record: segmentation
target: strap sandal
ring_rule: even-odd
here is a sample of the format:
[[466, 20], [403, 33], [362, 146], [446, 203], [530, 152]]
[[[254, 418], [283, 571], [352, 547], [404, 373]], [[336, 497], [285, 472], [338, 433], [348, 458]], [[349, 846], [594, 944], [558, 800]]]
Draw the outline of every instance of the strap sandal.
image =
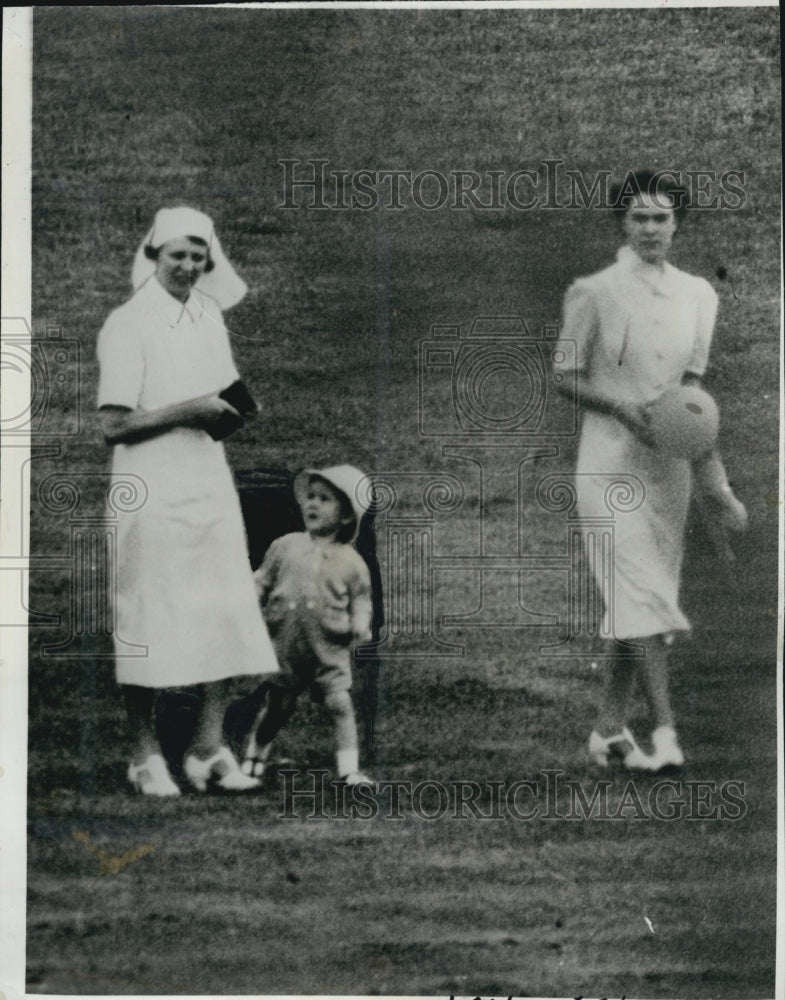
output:
[[589, 736], [588, 752], [591, 759], [602, 768], [608, 767], [608, 756], [615, 744], [621, 743], [625, 741], [625, 737], [623, 733], [619, 733], [607, 738], [603, 737], [597, 730], [593, 730]]
[[625, 726], [622, 731], [625, 738], [631, 747], [624, 756], [623, 760], [625, 767], [631, 770], [652, 771], [658, 770], [654, 758], [650, 755], [646, 754], [638, 745], [629, 729]]
[[629, 728], [625, 726], [620, 732], [609, 737], [602, 737], [600, 733], [595, 730], [590, 734], [588, 751], [591, 758], [600, 766], [604, 768], [608, 766], [608, 759], [611, 754], [621, 756], [626, 767], [633, 770], [647, 770], [652, 771], [656, 769], [653, 757], [644, 753], [638, 745]]

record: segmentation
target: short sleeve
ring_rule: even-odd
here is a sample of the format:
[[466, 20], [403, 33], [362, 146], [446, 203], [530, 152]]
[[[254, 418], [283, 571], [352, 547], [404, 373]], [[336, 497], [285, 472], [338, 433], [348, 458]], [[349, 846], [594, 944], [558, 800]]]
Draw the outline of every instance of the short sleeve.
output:
[[686, 368], [686, 373], [702, 377], [708, 365], [709, 353], [715, 325], [718, 306], [718, 297], [715, 291], [707, 281], [699, 279], [695, 336], [691, 356]]
[[590, 285], [584, 280], [577, 280], [566, 292], [564, 301], [562, 326], [558, 346], [561, 357], [565, 360], [555, 363], [555, 368], [570, 369], [588, 373], [591, 355], [599, 326], [598, 313], [595, 297]]
[[224, 330], [224, 337], [226, 349], [223, 359], [223, 363], [225, 367], [226, 376], [224, 380], [228, 385], [241, 378], [234, 360], [229, 339], [228, 332]]
[[137, 409], [144, 382], [144, 357], [139, 339], [132, 325], [123, 321], [122, 314], [119, 310], [111, 314], [99, 333], [97, 345], [97, 355], [100, 369], [97, 402], [97, 407], [108, 406], [120, 406]]
[[353, 578], [349, 586], [350, 594], [350, 610], [353, 633], [358, 636], [364, 636], [370, 632], [372, 616], [372, 591], [370, 575], [366, 562], [352, 549], [352, 562]]

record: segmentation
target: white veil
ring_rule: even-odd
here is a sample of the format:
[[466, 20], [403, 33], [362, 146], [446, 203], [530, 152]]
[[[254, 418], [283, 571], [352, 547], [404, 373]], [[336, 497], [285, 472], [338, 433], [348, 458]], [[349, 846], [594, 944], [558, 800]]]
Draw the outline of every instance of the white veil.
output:
[[163, 208], [157, 212], [154, 223], [137, 250], [131, 276], [132, 285], [135, 291], [155, 273], [156, 263], [145, 255], [145, 246], [159, 248], [168, 241], [188, 236], [198, 237], [206, 242], [214, 268], [202, 274], [194, 286], [201, 291], [217, 300], [222, 310], [227, 309], [238, 303], [247, 292], [247, 286], [235, 271], [224, 253], [210, 217], [203, 213], [190, 207], [183, 206], [174, 208]]

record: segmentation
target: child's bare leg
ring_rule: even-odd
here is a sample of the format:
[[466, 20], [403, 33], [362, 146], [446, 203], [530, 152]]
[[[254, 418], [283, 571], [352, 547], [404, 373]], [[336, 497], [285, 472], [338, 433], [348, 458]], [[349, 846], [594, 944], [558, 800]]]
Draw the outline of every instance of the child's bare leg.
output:
[[344, 777], [359, 771], [359, 758], [358, 739], [352, 700], [349, 691], [340, 691], [328, 694], [324, 701], [325, 706], [333, 721], [336, 741], [336, 767], [339, 777]]
[[[297, 704], [297, 692], [293, 687], [284, 685], [281, 681], [273, 681], [269, 686], [264, 704], [252, 727], [245, 749], [245, 761], [265, 763], [269, 755], [274, 738], [293, 715]], [[253, 768], [251, 763], [251, 770], [245, 768], [250, 774]]]
[[153, 754], [161, 754], [161, 748], [156, 734], [154, 713], [156, 693], [156, 689], [124, 684], [122, 690], [133, 744], [132, 763], [140, 766]]

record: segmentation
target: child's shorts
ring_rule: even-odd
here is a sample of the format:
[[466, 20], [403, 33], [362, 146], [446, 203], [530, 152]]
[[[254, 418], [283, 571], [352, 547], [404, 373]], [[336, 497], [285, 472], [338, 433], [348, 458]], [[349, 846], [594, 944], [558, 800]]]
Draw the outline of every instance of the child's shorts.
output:
[[281, 674], [271, 677], [271, 683], [285, 687], [298, 695], [308, 690], [312, 701], [322, 704], [327, 696], [350, 690], [352, 686], [352, 676], [351, 659], [347, 649], [346, 660], [329, 663], [313, 660], [309, 662], [292, 664], [280, 659]]

